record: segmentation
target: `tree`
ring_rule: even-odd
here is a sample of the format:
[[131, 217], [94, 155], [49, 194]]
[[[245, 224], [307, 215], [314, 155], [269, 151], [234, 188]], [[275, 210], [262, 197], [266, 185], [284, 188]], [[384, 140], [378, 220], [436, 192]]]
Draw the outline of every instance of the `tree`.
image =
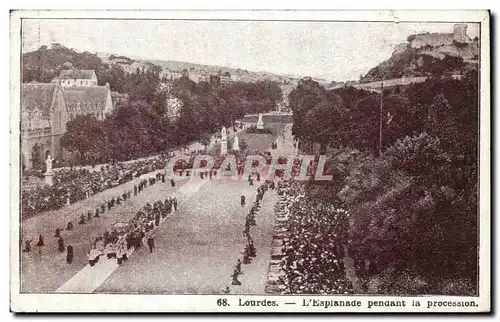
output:
[[102, 123], [93, 116], [89, 115], [79, 115], [66, 124], [67, 130], [61, 139], [61, 146], [71, 152], [78, 152], [79, 154], [80, 160], [85, 160], [91, 152], [96, 155], [101, 155], [104, 145], [104, 133]]

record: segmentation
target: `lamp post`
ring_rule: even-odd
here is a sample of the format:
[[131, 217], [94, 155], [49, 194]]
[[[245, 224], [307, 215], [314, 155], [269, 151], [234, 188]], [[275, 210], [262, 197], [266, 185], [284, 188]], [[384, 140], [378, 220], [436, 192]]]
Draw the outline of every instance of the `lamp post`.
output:
[[380, 91], [381, 89], [380, 100], [380, 111], [379, 130], [379, 156], [383, 155], [382, 154], [382, 146], [383, 138], [382, 140], [383, 130], [383, 82], [381, 82]]

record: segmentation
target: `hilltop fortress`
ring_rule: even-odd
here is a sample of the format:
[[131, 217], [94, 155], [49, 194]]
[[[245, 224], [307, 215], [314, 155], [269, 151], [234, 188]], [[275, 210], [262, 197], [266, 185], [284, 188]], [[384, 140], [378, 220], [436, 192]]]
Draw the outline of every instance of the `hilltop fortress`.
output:
[[452, 56], [457, 56], [461, 57], [465, 60], [472, 61], [477, 60], [478, 56], [478, 38], [472, 39], [467, 35], [467, 24], [455, 24], [453, 27], [453, 33], [424, 33], [411, 35], [407, 38], [408, 42], [396, 45], [393, 54], [394, 55], [401, 53], [410, 48], [414, 49], [419, 53], [426, 54], [441, 59], [447, 55]]
[[392, 54], [389, 58], [368, 71], [365, 75], [360, 77], [359, 83], [366, 83], [406, 77], [426, 77], [438, 74], [442, 75], [445, 74], [450, 75], [460, 74], [468, 70], [477, 69], [477, 65], [479, 60], [479, 42], [477, 37], [471, 39], [467, 34], [467, 24], [454, 24], [452, 33], [421, 33], [408, 36], [407, 42], [396, 45]]

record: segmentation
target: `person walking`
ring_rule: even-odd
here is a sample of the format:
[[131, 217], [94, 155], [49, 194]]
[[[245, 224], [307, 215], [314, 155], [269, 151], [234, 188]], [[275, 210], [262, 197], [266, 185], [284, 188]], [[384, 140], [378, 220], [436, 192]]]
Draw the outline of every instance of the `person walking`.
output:
[[58, 250], [60, 253], [64, 252], [65, 248], [64, 243], [64, 241], [62, 237], [59, 237], [58, 240]]
[[152, 235], [151, 234], [148, 238], [147, 242], [150, 252], [151, 253], [152, 253], [155, 246], [154, 240], [154, 236]]
[[26, 240], [25, 243], [25, 250], [24, 248], [23, 252], [30, 252], [31, 250], [31, 243], [33, 239], [29, 240]]
[[68, 264], [71, 264], [73, 260], [74, 254], [73, 246], [72, 245], [68, 245], [66, 249], [67, 249], [67, 253], [66, 260]]
[[42, 247], [40, 246], [44, 246], [44, 238], [42, 234], [39, 234], [39, 239], [36, 245], [37, 246]]

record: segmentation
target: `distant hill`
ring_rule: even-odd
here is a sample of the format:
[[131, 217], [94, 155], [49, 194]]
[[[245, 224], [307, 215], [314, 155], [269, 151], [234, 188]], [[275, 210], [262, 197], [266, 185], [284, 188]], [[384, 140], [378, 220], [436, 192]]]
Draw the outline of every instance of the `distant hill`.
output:
[[479, 46], [477, 38], [471, 40], [467, 35], [465, 25], [454, 25], [454, 33], [427, 33], [412, 35], [409, 36], [406, 43], [396, 45], [393, 53], [391, 57], [370, 70], [360, 80], [360, 82], [372, 82], [381, 80], [405, 77], [415, 77], [437, 75], [445, 73], [459, 73], [471, 69], [477, 68], [479, 52]]
[[40, 82], [49, 82], [54, 78], [58, 76], [61, 70], [73, 68], [80, 69], [91, 69], [96, 71], [99, 76], [108, 67], [101, 58], [95, 54], [88, 52], [78, 52], [73, 49], [65, 47], [58, 43], [54, 43], [50, 47], [46, 46], [42, 46], [35, 51], [22, 54], [22, 82], [29, 82], [34, 80]]
[[190, 73], [197, 73], [204, 70], [211, 74], [229, 72], [236, 80], [244, 82], [253, 82], [263, 80], [269, 80], [278, 82], [284, 84], [296, 84], [300, 77], [295, 77], [288, 75], [281, 75], [273, 73], [249, 71], [244, 69], [210, 65], [206, 65], [187, 62], [167, 60], [154, 60], [133, 58], [114, 53], [99, 52], [95, 53], [85, 52], [80, 52], [57, 43], [55, 43], [50, 46], [42, 46], [37, 50], [32, 52], [24, 53], [22, 57], [22, 62], [23, 82], [29, 82], [33, 80], [41, 82], [49, 82], [55, 77], [57, 77], [62, 69], [74, 68], [81, 69], [92, 69], [96, 70], [100, 83], [105, 82], [107, 77], [100, 77], [100, 75], [109, 74], [113, 68], [121, 68], [117, 66], [131, 65], [135, 71], [136, 66], [150, 66], [152, 64], [171, 71], [181, 71], [186, 68]]
[[248, 82], [262, 80], [269, 80], [282, 83], [291, 82], [299, 79], [293, 77], [266, 72], [257, 72], [244, 69], [227, 67], [214, 65], [207, 65], [187, 62], [167, 60], [159, 60], [137, 59], [140, 62], [149, 62], [161, 67], [164, 69], [182, 71], [184, 68], [190, 72], [197, 72], [204, 70], [211, 74], [228, 72], [232, 75], [236, 76], [239, 81]]

